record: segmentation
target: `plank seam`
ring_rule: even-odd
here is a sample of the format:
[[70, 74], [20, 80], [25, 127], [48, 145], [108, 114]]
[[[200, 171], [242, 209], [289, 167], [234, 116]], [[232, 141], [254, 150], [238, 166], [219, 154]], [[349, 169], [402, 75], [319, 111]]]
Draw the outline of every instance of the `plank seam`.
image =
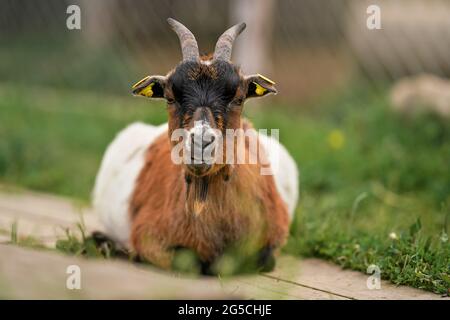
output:
[[357, 300], [356, 298], [333, 292], [323, 289], [313, 287], [308, 285], [293, 281], [279, 278], [265, 274], [261, 274], [261, 276], [276, 280], [286, 282], [284, 283], [288, 283], [296, 285], [310, 289], [317, 290], [315, 291], [320, 291], [325, 293], [334, 295], [351, 300]]

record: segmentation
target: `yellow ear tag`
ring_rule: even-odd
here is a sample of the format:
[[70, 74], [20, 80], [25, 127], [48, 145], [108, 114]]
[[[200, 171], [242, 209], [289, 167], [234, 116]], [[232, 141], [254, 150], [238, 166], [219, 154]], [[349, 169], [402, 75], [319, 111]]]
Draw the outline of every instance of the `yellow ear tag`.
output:
[[136, 88], [138, 86], [150, 78], [150, 76], [148, 76], [144, 78], [139, 81], [132, 86], [132, 89]]
[[257, 76], [269, 83], [273, 85], [276, 83], [272, 80], [260, 74], [256, 74], [259, 75]]
[[152, 97], [153, 93], [152, 88], [155, 83], [154, 82], [150, 84], [146, 87], [142, 89], [139, 93], [139, 95], [142, 95], [148, 97]]
[[256, 86], [255, 93], [260, 96], [264, 94], [264, 93], [268, 90], [262, 87], [262, 86], [255, 82], [253, 82], [255, 85]]

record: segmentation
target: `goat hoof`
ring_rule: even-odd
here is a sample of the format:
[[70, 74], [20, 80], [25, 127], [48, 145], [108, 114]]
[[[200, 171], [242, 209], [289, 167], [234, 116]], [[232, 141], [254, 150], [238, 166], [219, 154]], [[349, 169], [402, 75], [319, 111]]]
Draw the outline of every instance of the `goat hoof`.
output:
[[129, 258], [130, 256], [126, 249], [121, 248], [116, 245], [115, 241], [102, 232], [98, 231], [93, 231], [90, 237], [94, 242], [96, 247], [102, 255], [107, 256], [113, 256], [121, 258]]
[[258, 261], [258, 270], [261, 272], [268, 272], [272, 271], [275, 267], [276, 265], [276, 261], [273, 253], [274, 249], [268, 246], [264, 248], [259, 252]]
[[105, 242], [112, 242], [112, 240], [105, 234], [99, 231], [93, 231], [91, 235], [92, 238], [96, 244], [96, 245], [100, 245]]

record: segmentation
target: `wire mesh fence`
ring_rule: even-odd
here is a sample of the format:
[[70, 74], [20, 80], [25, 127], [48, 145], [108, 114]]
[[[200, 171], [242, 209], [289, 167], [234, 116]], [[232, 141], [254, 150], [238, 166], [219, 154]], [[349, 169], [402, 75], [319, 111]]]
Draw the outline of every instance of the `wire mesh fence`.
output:
[[[46, 0], [42, 1], [20, 0], [0, 0], [0, 81], [65, 87], [86, 90], [102, 90], [125, 93], [133, 82], [148, 74], [164, 74], [180, 60], [180, 48], [176, 37], [166, 23], [166, 17], [174, 17], [186, 24], [195, 34], [202, 52], [212, 52], [217, 37], [230, 25], [238, 21], [247, 21], [247, 29], [237, 42], [234, 52], [234, 59], [246, 71], [263, 73], [276, 80], [281, 94], [276, 98], [289, 101], [300, 101], [346, 85], [356, 80], [366, 80], [373, 85], [408, 75], [426, 72], [447, 76], [450, 70], [450, 0], [335, 0], [246, 0], [217, 1], [205, 0], [186, 1], [182, 0], [111, 0], [107, 1], [71, 0]], [[68, 5], [78, 5], [81, 10], [81, 30], [69, 30], [66, 25]], [[381, 29], [370, 30], [367, 26], [368, 6], [376, 4], [380, 9]]]

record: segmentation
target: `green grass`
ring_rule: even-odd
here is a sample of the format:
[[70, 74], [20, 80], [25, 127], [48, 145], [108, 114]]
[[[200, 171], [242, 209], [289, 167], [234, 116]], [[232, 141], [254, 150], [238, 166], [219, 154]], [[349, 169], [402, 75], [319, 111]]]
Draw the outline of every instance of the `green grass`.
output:
[[25, 236], [23, 237], [19, 237], [18, 234], [19, 225], [17, 221], [14, 221], [11, 226], [11, 229], [8, 233], [6, 230], [0, 230], [1, 233], [8, 234], [9, 232], [10, 238], [10, 239], [9, 243], [12, 244], [25, 247], [37, 249], [44, 249], [46, 248], [44, 244], [38, 239], [30, 235]]
[[129, 97], [121, 99], [111, 96], [49, 90], [42, 88], [13, 87], [0, 87], [0, 138], [0, 177], [3, 182], [15, 184], [39, 190], [48, 191], [88, 200], [94, 180], [103, 152], [116, 133], [128, 123], [139, 120], [163, 122], [165, 118], [163, 106], [149, 104], [142, 100]]
[[[296, 106], [268, 106], [264, 108], [248, 105], [249, 116], [257, 128], [280, 128], [280, 138], [299, 164], [301, 173], [301, 199], [285, 251], [296, 255], [317, 256], [331, 260], [345, 267], [363, 271], [372, 263], [380, 267], [382, 277], [394, 282], [446, 294], [450, 285], [450, 248], [447, 235], [450, 203], [450, 124], [429, 115], [422, 115], [406, 118], [390, 113], [386, 93], [376, 94], [364, 87], [355, 86], [344, 92], [332, 95], [314, 104], [301, 109]], [[109, 93], [88, 93], [47, 89], [49, 88], [1, 85], [0, 91], [0, 182], [69, 196], [88, 201], [103, 151], [119, 130], [129, 123], [137, 120], [157, 124], [166, 120], [165, 105], [127, 96], [113, 96]], [[68, 241], [60, 244], [62, 250], [76, 254], [86, 250], [80, 242], [68, 235]]]

